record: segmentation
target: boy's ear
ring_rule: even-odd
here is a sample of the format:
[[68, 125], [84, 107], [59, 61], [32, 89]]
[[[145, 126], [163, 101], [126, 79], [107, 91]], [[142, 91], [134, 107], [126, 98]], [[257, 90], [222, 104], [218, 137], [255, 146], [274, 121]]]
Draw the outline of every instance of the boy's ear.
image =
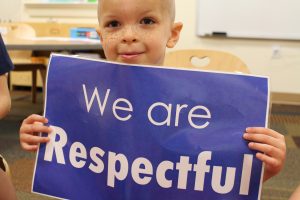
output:
[[171, 35], [167, 43], [167, 47], [169, 48], [173, 48], [175, 46], [179, 39], [181, 30], [182, 30], [183, 24], [180, 22], [176, 22], [178, 23], [174, 23], [172, 27], [171, 34]]
[[103, 38], [101, 32], [99, 28], [97, 28], [96, 31], [100, 39], [101, 43], [103, 42]]

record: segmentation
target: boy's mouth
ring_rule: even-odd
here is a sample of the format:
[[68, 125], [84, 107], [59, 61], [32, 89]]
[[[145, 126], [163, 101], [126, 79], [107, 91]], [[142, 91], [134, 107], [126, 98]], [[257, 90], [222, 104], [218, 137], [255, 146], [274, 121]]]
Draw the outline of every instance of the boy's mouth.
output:
[[145, 52], [124, 52], [126, 53], [122, 53], [118, 54], [122, 57], [120, 58], [127, 59], [133, 59], [144, 53]]

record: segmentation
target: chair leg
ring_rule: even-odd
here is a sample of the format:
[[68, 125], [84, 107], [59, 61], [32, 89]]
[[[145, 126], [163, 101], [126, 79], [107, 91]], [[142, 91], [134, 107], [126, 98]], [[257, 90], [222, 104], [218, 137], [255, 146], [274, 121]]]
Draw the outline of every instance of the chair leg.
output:
[[10, 91], [11, 91], [11, 72], [8, 72], [7, 80], [7, 84]]
[[45, 88], [46, 83], [45, 85], [46, 77], [46, 68], [42, 68], [40, 69], [40, 73], [42, 80], [42, 85], [43, 99], [43, 103], [45, 99], [45, 94], [46, 86]]
[[37, 69], [33, 69], [35, 70], [32, 70], [32, 103], [36, 103], [37, 99], [37, 93], [36, 95], [37, 91]]

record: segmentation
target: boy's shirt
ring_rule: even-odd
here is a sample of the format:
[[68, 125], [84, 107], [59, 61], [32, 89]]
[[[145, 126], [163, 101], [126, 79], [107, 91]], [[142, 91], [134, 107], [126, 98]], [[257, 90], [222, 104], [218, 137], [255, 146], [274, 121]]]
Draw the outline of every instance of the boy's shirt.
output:
[[0, 33], [0, 75], [2, 75], [12, 70], [13, 68], [13, 64], [9, 56], [4, 43], [2, 39], [2, 37]]

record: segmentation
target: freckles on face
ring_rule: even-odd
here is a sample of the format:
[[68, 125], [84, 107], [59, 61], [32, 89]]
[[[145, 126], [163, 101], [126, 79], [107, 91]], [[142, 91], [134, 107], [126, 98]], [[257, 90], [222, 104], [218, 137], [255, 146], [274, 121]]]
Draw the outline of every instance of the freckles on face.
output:
[[107, 36], [104, 36], [102, 42], [102, 47], [104, 51], [104, 53], [107, 59], [111, 61], [115, 61], [115, 58], [117, 54], [117, 46], [116, 44], [118, 43], [116, 38]]
[[103, 49], [108, 60], [133, 64], [140, 64], [159, 65], [163, 64], [167, 39], [165, 31], [160, 29], [152, 31], [142, 30], [133, 28], [132, 32], [135, 36], [134, 42], [128, 43], [130, 42], [124, 42], [124, 32], [116, 33], [113, 34], [111, 33], [104, 34], [102, 43]]

